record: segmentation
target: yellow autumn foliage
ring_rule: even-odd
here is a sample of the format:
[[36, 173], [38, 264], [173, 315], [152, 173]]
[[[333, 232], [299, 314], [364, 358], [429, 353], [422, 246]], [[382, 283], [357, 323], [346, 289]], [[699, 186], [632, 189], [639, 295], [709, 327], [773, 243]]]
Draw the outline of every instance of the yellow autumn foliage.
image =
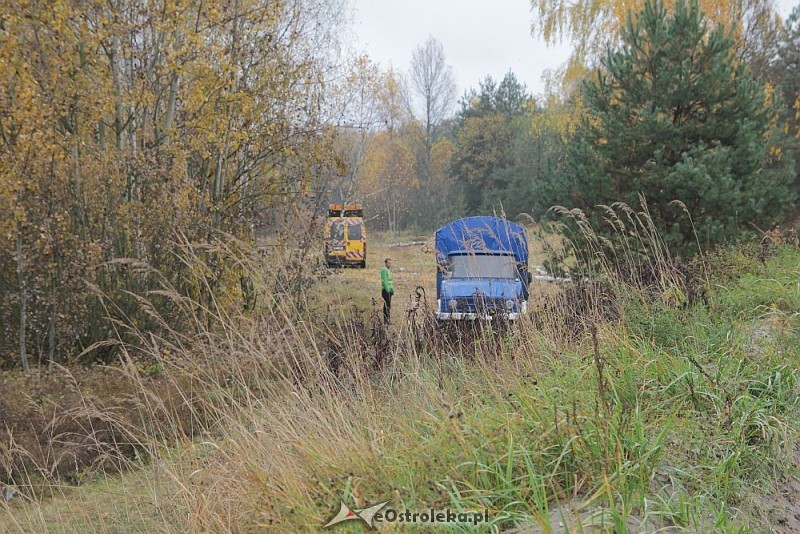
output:
[[[331, 159], [317, 154], [329, 151], [330, 137], [324, 127], [324, 86], [338, 59], [324, 50], [335, 39], [341, 6], [339, 0], [47, 0], [5, 0], [0, 17], [0, 138], [0, 325], [0, 352], [22, 337], [42, 339], [52, 328], [57, 333], [50, 349], [62, 358], [94, 341], [102, 316], [108, 313], [86, 289], [87, 282], [108, 293], [146, 289], [161, 277], [210, 302], [228, 289], [228, 268], [215, 253], [206, 254], [210, 270], [201, 276], [181, 275], [186, 268], [174, 253], [175, 239], [202, 243], [224, 233], [250, 240], [254, 222], [274, 221], [274, 207], [304, 201], [311, 190], [310, 181], [333, 172]], [[114, 260], [132, 258], [160, 274], [144, 274]]]

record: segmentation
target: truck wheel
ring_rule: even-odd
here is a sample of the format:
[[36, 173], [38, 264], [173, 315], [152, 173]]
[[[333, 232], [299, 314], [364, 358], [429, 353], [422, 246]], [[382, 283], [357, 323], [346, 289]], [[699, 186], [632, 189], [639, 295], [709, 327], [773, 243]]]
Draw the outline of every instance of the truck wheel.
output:
[[365, 269], [366, 267], [366, 260], [362, 260], [360, 263], [360, 267], [361, 269]]

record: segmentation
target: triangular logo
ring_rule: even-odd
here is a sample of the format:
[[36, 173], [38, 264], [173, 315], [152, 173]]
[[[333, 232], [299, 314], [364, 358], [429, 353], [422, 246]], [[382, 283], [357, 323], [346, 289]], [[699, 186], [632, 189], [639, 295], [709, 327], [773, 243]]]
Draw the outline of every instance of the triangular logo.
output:
[[373, 521], [374, 517], [380, 510], [382, 508], [387, 505], [389, 501], [383, 502], [367, 508], [352, 510], [340, 500], [340, 510], [324, 527], [326, 528], [342, 522], [353, 519], [360, 519], [364, 521], [370, 529], [373, 527]]

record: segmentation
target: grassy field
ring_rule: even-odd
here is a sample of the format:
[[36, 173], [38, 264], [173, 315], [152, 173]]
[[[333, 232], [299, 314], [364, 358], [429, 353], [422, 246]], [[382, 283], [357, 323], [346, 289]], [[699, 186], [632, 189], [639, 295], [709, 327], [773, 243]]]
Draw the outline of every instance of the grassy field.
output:
[[[102, 469], [82, 469], [78, 487], [51, 478], [41, 499], [29, 497], [23, 484], [19, 496], [0, 506], [0, 530], [34, 532], [317, 531], [339, 510], [340, 500], [355, 508], [386, 501], [394, 510], [488, 510], [489, 521], [478, 526], [477, 531], [548, 532], [730, 532], [800, 530], [798, 371], [800, 367], [800, 250], [779, 246], [765, 255], [757, 247], [732, 249], [707, 258], [692, 287], [665, 270], [650, 284], [609, 278], [597, 282], [599, 289], [582, 293], [570, 288], [537, 296], [532, 315], [509, 330], [434, 331], [400, 321], [388, 340], [338, 310], [371, 308], [370, 298], [379, 298], [378, 257], [395, 259], [398, 320], [414, 286], [433, 287], [433, 256], [418, 247], [386, 247], [403, 237], [373, 240], [369, 268], [337, 271], [303, 295], [313, 310], [273, 309], [269, 314], [220, 326], [221, 333], [185, 350], [203, 365], [193, 366], [162, 358], [163, 372], [153, 377], [136, 368], [128, 378], [145, 390], [149, 383], [169, 380], [193, 408], [194, 417], [180, 419], [151, 396], [136, 405], [144, 428], [130, 428], [141, 444], [121, 474], [106, 475]], [[379, 531], [418, 530], [424, 527], [381, 522]], [[332, 351], [347, 354], [334, 374], [328, 365]], [[361, 522], [349, 521], [333, 530], [363, 531]], [[332, 309], [330, 323], [310, 325], [304, 317], [323, 318]], [[473, 525], [460, 524], [449, 530], [473, 531]]]
[[[354, 306], [363, 312], [371, 312], [382, 307], [380, 273], [384, 259], [390, 257], [393, 261], [393, 277], [396, 291], [393, 301], [393, 317], [398, 320], [407, 317], [408, 310], [417, 307], [416, 288], [421, 287], [431, 309], [436, 309], [436, 269], [433, 236], [410, 233], [393, 234], [383, 233], [370, 234], [368, 246], [369, 258], [366, 269], [352, 268], [334, 269], [332, 277], [323, 284], [318, 284], [308, 293], [306, 302], [309, 308], [322, 312], [332, 309], [350, 311]], [[544, 243], [545, 238], [550, 246], [558, 246], [559, 239], [555, 236], [537, 237], [537, 226], [529, 228], [529, 250], [531, 267], [540, 265], [546, 258]], [[532, 292], [534, 296], [553, 293], [552, 283], [533, 283]]]
[[[433, 240], [431, 236], [408, 234], [370, 234], [368, 245], [368, 260], [366, 269], [352, 268], [333, 269], [334, 274], [323, 284], [316, 285], [308, 295], [307, 304], [313, 309], [320, 310], [330, 307], [335, 310], [349, 310], [353, 304], [360, 310], [372, 310], [373, 304], [378, 307], [382, 307], [380, 273], [384, 259], [388, 257], [393, 259], [393, 276], [396, 292], [393, 301], [394, 317], [398, 319], [405, 316], [408, 308], [413, 305], [412, 297], [417, 286], [424, 287], [427, 296], [435, 301], [435, 257], [433, 251]], [[388, 246], [392, 245], [420, 241], [425, 241], [426, 245]]]

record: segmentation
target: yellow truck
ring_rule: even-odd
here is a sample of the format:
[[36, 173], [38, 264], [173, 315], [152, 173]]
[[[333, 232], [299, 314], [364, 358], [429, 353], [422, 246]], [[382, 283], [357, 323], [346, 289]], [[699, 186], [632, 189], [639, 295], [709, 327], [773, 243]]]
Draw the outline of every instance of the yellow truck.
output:
[[329, 206], [328, 218], [325, 225], [323, 242], [324, 248], [324, 260], [329, 267], [340, 266], [357, 266], [361, 268], [366, 268], [367, 248], [366, 231], [363, 218], [363, 208], [358, 204], [344, 205], [334, 204]]

